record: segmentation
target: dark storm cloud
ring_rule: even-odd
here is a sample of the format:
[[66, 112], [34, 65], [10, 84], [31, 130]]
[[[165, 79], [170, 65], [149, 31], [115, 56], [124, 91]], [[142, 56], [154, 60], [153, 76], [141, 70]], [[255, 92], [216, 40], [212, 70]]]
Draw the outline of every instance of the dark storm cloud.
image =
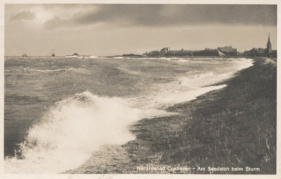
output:
[[183, 25], [213, 24], [225, 24], [254, 25], [277, 26], [277, 5], [135, 5], [118, 5], [94, 5], [93, 10], [82, 11], [75, 14], [69, 19], [62, 19], [58, 17], [55, 17], [44, 24], [45, 28], [52, 29], [67, 26], [66, 27], [88, 25], [88, 24], [105, 23], [127, 26], [160, 26]]
[[36, 18], [36, 17], [35, 13], [28, 11], [30, 10], [26, 10], [24, 11], [20, 11], [22, 12], [12, 14], [11, 18], [10, 16], [10, 21], [14, 21], [27, 20], [32, 20]]

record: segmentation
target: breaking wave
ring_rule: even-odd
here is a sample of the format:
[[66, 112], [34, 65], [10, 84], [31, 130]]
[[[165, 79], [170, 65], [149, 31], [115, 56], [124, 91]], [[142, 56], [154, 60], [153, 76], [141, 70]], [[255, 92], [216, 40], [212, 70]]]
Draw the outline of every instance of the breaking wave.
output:
[[30, 129], [25, 142], [20, 144], [21, 150], [17, 152], [19, 156], [5, 160], [5, 171], [15, 173], [57, 173], [80, 166], [84, 162], [88, 159], [93, 151], [98, 150], [101, 145], [106, 144], [123, 144], [130, 140], [134, 140], [134, 136], [126, 128], [135, 121], [140, 119], [141, 113], [140, 109], [131, 108], [126, 101], [119, 98], [107, 98], [95, 96], [88, 92], [76, 95], [72, 98], [66, 99], [55, 104], [43, 118], [41, 123]]

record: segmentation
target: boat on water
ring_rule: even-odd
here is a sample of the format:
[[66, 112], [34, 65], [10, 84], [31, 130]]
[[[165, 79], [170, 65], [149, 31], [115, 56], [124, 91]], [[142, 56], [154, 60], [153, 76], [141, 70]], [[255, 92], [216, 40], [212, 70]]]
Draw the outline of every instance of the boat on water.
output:
[[27, 57], [27, 54], [23, 54], [22, 57]]
[[54, 49], [52, 49], [52, 55], [50, 56], [55, 57]]

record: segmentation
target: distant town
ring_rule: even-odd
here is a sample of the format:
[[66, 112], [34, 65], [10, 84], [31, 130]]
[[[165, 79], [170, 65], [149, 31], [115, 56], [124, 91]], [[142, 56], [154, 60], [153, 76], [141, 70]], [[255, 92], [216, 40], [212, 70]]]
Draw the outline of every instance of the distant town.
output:
[[[217, 49], [207, 48], [203, 50], [183, 50], [185, 49], [177, 50], [170, 50], [170, 47], [165, 47], [160, 50], [161, 51], [155, 50], [141, 54], [136, 54], [132, 53], [120, 55], [110, 56], [107, 57], [121, 58], [125, 57], [130, 58], [151, 58], [172, 57], [182, 57], [180, 58], [189, 57], [211, 57], [209, 56], [218, 57], [237, 57], [241, 56], [246, 57], [270, 57], [277, 58], [277, 50], [272, 50], [272, 45], [270, 41], [270, 35], [269, 33], [268, 40], [266, 46], [266, 48], [253, 48], [247, 51], [242, 52], [238, 52], [236, 48], [234, 48], [231, 46], [217, 47]], [[87, 58], [97, 58], [100, 56], [79, 55], [79, 54], [75, 52], [74, 54], [70, 55], [66, 55], [65, 58], [80, 58], [78, 59]], [[51, 56], [55, 58], [55, 54], [53, 51], [51, 55]], [[27, 54], [23, 54], [22, 57], [27, 57]]]
[[170, 48], [169, 47], [165, 47], [158, 51], [157, 50], [144, 53], [143, 55], [129, 54], [123, 54], [123, 56], [128, 57], [183, 57], [204, 56], [228, 56], [226, 57], [235, 56], [249, 56], [268, 57], [272, 57], [276, 58], [277, 56], [277, 50], [272, 50], [272, 45], [270, 41], [270, 34], [268, 37], [267, 45], [266, 43], [266, 48], [252, 48], [252, 49], [248, 51], [244, 51], [243, 53], [237, 51], [237, 49], [230, 46], [218, 47], [217, 49], [205, 48], [205, 50], [183, 50], [185, 49], [177, 50], [170, 50]]

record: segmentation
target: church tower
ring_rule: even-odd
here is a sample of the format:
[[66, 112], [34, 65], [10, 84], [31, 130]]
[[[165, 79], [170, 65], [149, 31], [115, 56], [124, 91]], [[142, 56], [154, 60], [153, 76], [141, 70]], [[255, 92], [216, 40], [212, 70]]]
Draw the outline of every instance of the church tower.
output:
[[267, 48], [267, 54], [271, 54], [272, 52], [272, 46], [270, 40], [270, 33], [268, 37]]

